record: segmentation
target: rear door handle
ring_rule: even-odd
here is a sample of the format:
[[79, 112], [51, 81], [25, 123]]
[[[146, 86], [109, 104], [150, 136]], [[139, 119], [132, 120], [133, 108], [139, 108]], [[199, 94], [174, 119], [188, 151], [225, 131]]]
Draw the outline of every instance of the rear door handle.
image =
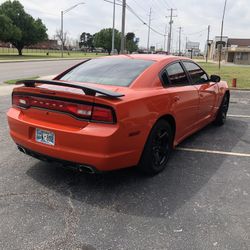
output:
[[175, 96], [174, 98], [174, 102], [178, 102], [180, 99], [180, 97], [179, 96]]

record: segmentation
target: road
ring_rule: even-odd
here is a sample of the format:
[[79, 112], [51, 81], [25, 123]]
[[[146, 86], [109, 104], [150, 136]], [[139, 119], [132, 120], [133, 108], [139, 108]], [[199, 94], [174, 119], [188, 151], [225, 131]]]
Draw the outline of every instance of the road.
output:
[[[10, 96], [6, 95], [0, 97], [0, 233], [0, 249], [81, 249], [85, 250], [150, 249], [158, 250], [167, 249], [175, 250], [226, 249], [234, 249], [248, 250], [250, 245], [250, 132], [250, 92], [233, 92], [230, 107], [228, 119], [226, 125], [222, 127], [208, 126], [185, 141], [180, 146], [192, 151], [175, 150], [169, 162], [168, 168], [160, 174], [152, 178], [146, 178], [141, 176], [133, 169], [114, 172], [101, 175], [92, 175], [82, 174], [64, 169], [57, 165], [45, 163], [29, 157], [17, 151], [16, 147], [8, 135], [8, 128], [5, 113], [10, 105]], [[204, 150], [232, 152], [232, 156], [208, 152]], [[238, 156], [234, 153], [248, 154], [248, 156]], [[205, 152], [192, 152], [197, 148]]]
[[44, 76], [58, 74], [70, 67], [83, 60], [56, 60], [54, 61], [44, 61], [22, 62], [14, 62], [0, 63], [0, 83], [2, 83], [6, 80], [16, 79], [35, 76]]

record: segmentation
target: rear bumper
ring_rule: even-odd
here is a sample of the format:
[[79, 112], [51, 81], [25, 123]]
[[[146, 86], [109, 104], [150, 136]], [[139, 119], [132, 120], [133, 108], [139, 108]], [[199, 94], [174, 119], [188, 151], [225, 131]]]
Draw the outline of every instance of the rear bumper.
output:
[[[44, 156], [55, 159], [90, 166], [97, 171], [106, 171], [133, 166], [137, 164], [140, 158], [141, 150], [138, 146], [133, 144], [127, 145], [131, 140], [123, 129], [120, 128], [118, 124], [104, 124], [90, 123], [86, 126], [84, 128], [68, 129], [64, 126], [59, 126], [58, 124], [41, 122], [39, 120], [25, 119], [23, 117], [22, 111], [16, 108], [10, 108], [7, 114], [10, 131], [10, 134], [15, 143], [30, 152], [35, 153], [34, 157], [39, 158], [37, 155]], [[54, 132], [56, 139], [55, 146], [46, 145], [35, 141], [35, 132], [36, 128], [47, 130]]]
[[95, 167], [80, 163], [74, 162], [72, 162], [55, 158], [33, 151], [24, 147], [20, 145], [17, 145], [18, 149], [23, 153], [33, 157], [42, 161], [50, 162], [54, 162], [62, 164], [64, 167], [69, 168], [75, 170], [79, 170], [77, 171], [84, 172], [94, 174], [94, 173], [98, 173], [101, 172], [94, 168]]

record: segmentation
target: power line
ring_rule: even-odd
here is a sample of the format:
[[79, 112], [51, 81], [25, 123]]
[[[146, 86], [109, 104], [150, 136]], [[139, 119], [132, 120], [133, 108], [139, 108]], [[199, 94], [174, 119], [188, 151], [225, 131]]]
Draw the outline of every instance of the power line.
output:
[[135, 4], [146, 12], [147, 12], [147, 9], [140, 4], [135, 0], [132, 0]]
[[[145, 21], [135, 12], [131, 6], [126, 3], [126, 8], [139, 20], [142, 24], [147, 26], [150, 30], [159, 35], [164, 37], [165, 35], [165, 34], [158, 31], [150, 25]], [[116, 2], [116, 5], [121, 5], [122, 7], [121, 0], [117, 0], [119, 3]], [[113, 4], [113, 2], [108, 0], [103, 0], [105, 1]]]
[[142, 24], [146, 25], [148, 28], [149, 26], [151, 31], [152, 31], [158, 34], [159, 35], [164, 36], [164, 34], [158, 31], [152, 27], [150, 26], [152, 25], [148, 26], [150, 25], [142, 19], [127, 3], [127, 9], [134, 15], [142, 22]]
[[201, 30], [200, 31], [194, 32], [188, 34], [184, 33], [186, 36], [190, 36], [194, 35], [207, 31], [207, 28]]
[[[113, 5], [113, 1], [109, 0], [104, 0], [105, 2], [112, 3]], [[121, 3], [115, 3], [115, 5], [123, 6], [122, 5]], [[119, 2], [120, 2], [120, 1], [119, 0]]]
[[[167, 0], [170, 2], [171, 6], [177, 9], [176, 5], [171, 1], [173, 0]], [[164, 1], [166, 0], [162, 0]]]
[[172, 8], [171, 7], [167, 2], [168, 1], [163, 0], [159, 0], [160, 2], [168, 8]]
[[157, 6], [158, 10], [162, 11], [163, 10], [164, 10], [163, 6], [161, 5], [163, 4], [161, 4], [156, 0], [153, 1], [153, 0], [151, 2], [151, 6], [154, 1], [155, 6]]
[[[154, 6], [153, 4], [152, 9], [153, 9], [157, 10], [155, 11], [162, 14], [162, 17], [164, 17], [166, 12], [165, 11], [165, 7], [156, 0], [153, 1], [155, 2], [151, 1], [152, 5], [154, 2]], [[168, 8], [167, 6], [166, 8]]]

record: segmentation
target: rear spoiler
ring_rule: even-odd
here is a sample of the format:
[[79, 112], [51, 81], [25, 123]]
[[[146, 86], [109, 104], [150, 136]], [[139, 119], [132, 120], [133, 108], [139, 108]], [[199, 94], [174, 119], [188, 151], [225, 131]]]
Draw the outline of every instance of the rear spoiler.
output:
[[62, 81], [50, 80], [40, 80], [36, 79], [38, 80], [22, 80], [15, 83], [18, 84], [24, 84], [26, 88], [27, 87], [36, 87], [36, 83], [41, 84], [46, 84], [60, 86], [69, 87], [73, 88], [80, 89], [87, 95], [95, 96], [96, 94], [100, 94], [113, 98], [118, 98], [124, 96], [124, 94], [116, 92], [103, 89], [94, 87], [95, 86], [86, 86], [78, 84], [71, 83]]

